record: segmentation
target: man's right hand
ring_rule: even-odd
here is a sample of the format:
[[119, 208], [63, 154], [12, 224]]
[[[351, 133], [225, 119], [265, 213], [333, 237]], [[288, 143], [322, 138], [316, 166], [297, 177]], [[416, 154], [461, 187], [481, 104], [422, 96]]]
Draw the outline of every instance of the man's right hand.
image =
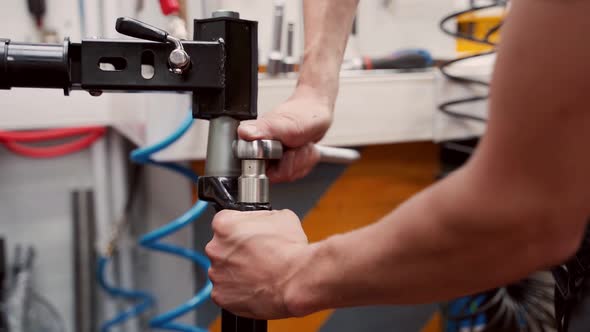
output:
[[238, 128], [239, 138], [246, 140], [273, 139], [281, 141], [287, 149], [279, 163], [270, 167], [267, 174], [272, 182], [287, 182], [296, 180], [308, 174], [320, 159], [320, 153], [314, 148], [314, 143], [320, 140], [325, 134], [332, 122], [332, 105], [328, 98], [323, 97], [311, 88], [298, 87], [296, 91], [291, 98], [270, 112], [263, 115], [258, 120], [243, 121]]

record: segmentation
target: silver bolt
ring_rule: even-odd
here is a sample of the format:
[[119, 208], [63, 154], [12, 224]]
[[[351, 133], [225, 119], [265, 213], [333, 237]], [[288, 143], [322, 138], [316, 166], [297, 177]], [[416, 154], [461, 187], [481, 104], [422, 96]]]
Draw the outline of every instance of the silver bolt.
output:
[[212, 13], [212, 17], [215, 18], [230, 18], [239, 19], [240, 17], [239, 13], [234, 11], [226, 10], [217, 10]]
[[269, 203], [269, 180], [266, 175], [266, 161], [272, 159], [280, 159], [283, 151], [282, 145], [279, 141], [271, 140], [263, 140], [249, 141], [239, 140], [233, 143], [234, 152], [236, 157], [242, 160], [242, 173], [238, 180], [238, 201], [245, 203]]
[[269, 180], [265, 174], [266, 170], [265, 160], [242, 160], [242, 174], [238, 180], [238, 201], [244, 203], [269, 203]]
[[188, 54], [182, 49], [175, 48], [170, 54], [168, 59], [170, 67], [170, 70], [176, 74], [181, 74], [190, 67], [190, 58]]
[[283, 152], [283, 148], [281, 142], [276, 140], [259, 140], [251, 141], [239, 140], [233, 143], [233, 147], [235, 156], [239, 159], [251, 159], [249, 160], [258, 159], [263, 159], [267, 160], [272, 159], [281, 159]]

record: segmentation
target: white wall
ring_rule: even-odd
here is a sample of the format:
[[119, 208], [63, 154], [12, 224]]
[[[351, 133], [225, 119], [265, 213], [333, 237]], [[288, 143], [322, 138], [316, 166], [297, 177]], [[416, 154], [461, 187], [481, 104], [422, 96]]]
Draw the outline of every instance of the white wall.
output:
[[32, 160], [8, 153], [4, 148], [0, 147], [0, 217], [0, 235], [6, 238], [10, 250], [15, 244], [33, 245], [36, 251], [35, 267], [33, 279], [36, 290], [58, 309], [66, 323], [67, 332], [73, 332], [73, 287], [74, 283], [72, 261], [72, 229], [70, 193], [74, 190], [92, 188], [92, 168], [89, 151], [85, 151], [67, 157], [50, 160]]
[[[438, 29], [438, 21], [454, 9], [456, 0], [361, 0], [358, 13], [358, 44], [361, 55], [384, 55], [401, 48], [424, 47], [439, 56], [453, 55], [454, 41], [441, 33]], [[253, 0], [247, 1], [222, 0], [218, 1], [207, 1], [211, 9], [226, 8], [240, 12], [242, 18], [259, 21], [259, 43], [261, 62], [265, 62], [270, 48], [273, 0]], [[295, 45], [296, 55], [302, 52], [302, 0], [286, 0], [285, 27], [288, 22], [294, 22], [296, 26], [296, 41]], [[200, 13], [200, 1], [191, 1], [191, 8], [195, 8], [195, 13]]]
[[[0, 3], [1, 10], [0, 15], [0, 37], [19, 41], [36, 42], [40, 41], [33, 20], [28, 13], [26, 1], [2, 0]], [[67, 36], [75, 40], [79, 40], [81, 35], [79, 8], [77, 0], [60, 0], [58, 1], [47, 1], [47, 12], [45, 22], [46, 27], [56, 31], [60, 40]]]

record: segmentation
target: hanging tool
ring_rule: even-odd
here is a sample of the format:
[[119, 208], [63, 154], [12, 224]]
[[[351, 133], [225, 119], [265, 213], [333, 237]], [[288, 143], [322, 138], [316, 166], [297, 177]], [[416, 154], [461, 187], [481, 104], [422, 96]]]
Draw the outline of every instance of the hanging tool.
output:
[[9, 318], [10, 331], [24, 331], [27, 321], [27, 312], [31, 295], [31, 281], [32, 267], [35, 254], [33, 247], [23, 247], [16, 245], [14, 253], [14, 258], [12, 272], [12, 288], [7, 306], [10, 313]]
[[81, 331], [96, 332], [95, 327], [97, 308], [96, 280], [94, 277], [94, 272], [97, 260], [94, 242], [96, 235], [96, 230], [94, 216], [94, 193], [90, 190], [76, 190], [71, 193], [72, 231], [72, 261], [74, 282], [72, 286], [73, 294], [75, 316], [74, 321], [75, 331]]
[[282, 40], [283, 26], [283, 22], [285, 7], [284, 1], [278, 0], [274, 2], [273, 14], [272, 37], [271, 41], [272, 45], [271, 51], [269, 55], [267, 67], [267, 73], [271, 76], [275, 76], [283, 72], [283, 54], [281, 50]]
[[160, 5], [162, 13], [168, 18], [167, 29], [170, 33], [172, 35], [180, 39], [187, 39], [188, 33], [185, 20], [181, 11], [181, 5], [180, 1], [176, 0], [160, 0]]
[[5, 242], [4, 238], [0, 237], [0, 303], [3, 303], [4, 297], [4, 293], [6, 285], [7, 277], [7, 266], [6, 251]]
[[42, 30], [44, 22], [43, 21], [44, 17], [46, 13], [46, 1], [44, 0], [27, 0], [27, 7], [29, 12], [34, 19], [38, 30]]
[[7, 275], [7, 267], [6, 250], [4, 238], [0, 237], [0, 332], [8, 332], [8, 322], [6, 317], [5, 308], [6, 293]]
[[286, 56], [284, 60], [284, 72], [293, 72], [297, 71], [297, 66], [299, 61], [294, 57], [294, 23], [290, 22], [287, 26], [287, 47]]
[[346, 70], [368, 70], [389, 69], [406, 70], [423, 69], [433, 67], [435, 63], [431, 55], [428, 51], [421, 49], [409, 49], [396, 52], [389, 56], [383, 57], [365, 57], [353, 59], [343, 64], [342, 68]]
[[[37, 30], [39, 40], [42, 42], [52, 42], [58, 40], [56, 31], [52, 29], [47, 28], [45, 20], [47, 9], [47, 5], [46, 0], [27, 0], [27, 8], [34, 21], [36, 30]], [[81, 8], [81, 13], [83, 13], [83, 8]], [[80, 1], [81, 6], [84, 2]]]

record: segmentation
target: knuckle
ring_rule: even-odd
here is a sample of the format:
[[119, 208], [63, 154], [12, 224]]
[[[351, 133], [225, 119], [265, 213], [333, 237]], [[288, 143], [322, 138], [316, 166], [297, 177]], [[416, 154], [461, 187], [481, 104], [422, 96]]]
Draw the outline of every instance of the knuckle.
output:
[[222, 230], [222, 223], [223, 223], [221, 218], [216, 216], [216, 217], [213, 218], [211, 225], [214, 234], [219, 234]]
[[291, 210], [287, 209], [281, 209], [283, 210], [279, 210], [279, 212], [282, 218], [298, 218], [296, 214]]
[[214, 216], [212, 223], [212, 228], [214, 233], [219, 235], [223, 235], [229, 233], [232, 222], [232, 215], [233, 215], [232, 211], [227, 210], [223, 210], [218, 213]]
[[226, 209], [219, 211], [216, 215], [216, 217], [220, 217], [225, 219], [227, 218], [231, 218], [235, 213], [235, 211]]
[[210, 280], [214, 283], [215, 283], [217, 275], [216, 274], [216, 273], [213, 268], [209, 268], [207, 273]]
[[214, 287], [211, 292], [210, 296], [212, 301], [219, 306], [221, 306], [220, 298], [218, 290]]
[[205, 246], [204, 250], [208, 257], [212, 258], [214, 254], [215, 253], [214, 248], [213, 240], [212, 240]]

